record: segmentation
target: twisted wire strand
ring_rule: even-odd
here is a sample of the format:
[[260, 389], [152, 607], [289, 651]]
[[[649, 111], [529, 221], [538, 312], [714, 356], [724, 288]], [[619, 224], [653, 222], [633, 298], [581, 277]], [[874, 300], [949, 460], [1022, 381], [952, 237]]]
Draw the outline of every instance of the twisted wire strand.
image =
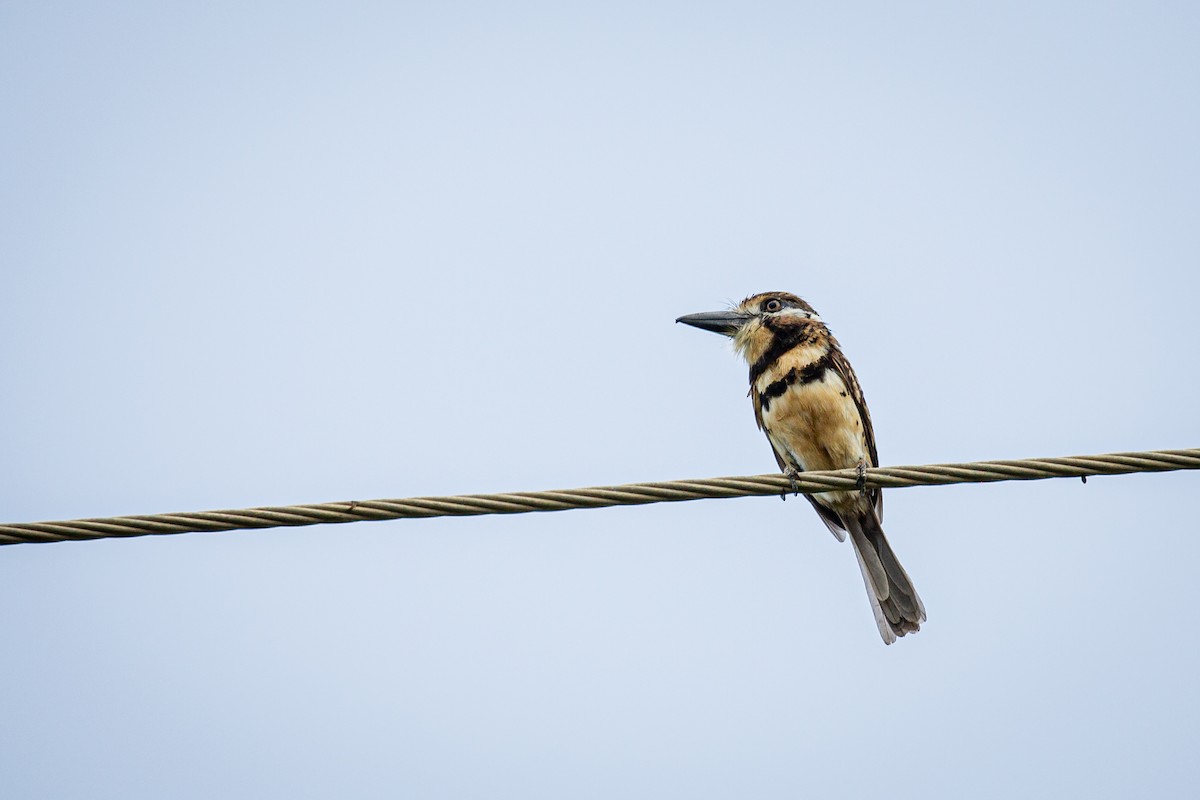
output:
[[250, 529], [429, 517], [509, 514], [749, 496], [765, 496], [793, 492], [810, 493], [861, 488], [891, 488], [1136, 473], [1200, 469], [1200, 448], [1081, 456], [872, 468], [866, 469], [862, 476], [854, 469], [801, 473], [794, 484], [782, 474], [684, 480], [592, 487], [567, 490], [369, 500], [287, 506], [57, 521], [0, 524], [0, 545]]

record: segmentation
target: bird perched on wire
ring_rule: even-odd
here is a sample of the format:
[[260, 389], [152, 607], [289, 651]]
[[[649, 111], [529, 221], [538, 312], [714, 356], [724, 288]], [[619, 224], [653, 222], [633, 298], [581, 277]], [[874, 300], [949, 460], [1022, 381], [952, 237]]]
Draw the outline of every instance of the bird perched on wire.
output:
[[[869, 413], [854, 371], [827, 326], [808, 303], [796, 295], [782, 292], [769, 292], [748, 297], [731, 310], [685, 315], [676, 321], [731, 337], [734, 347], [748, 361], [750, 390], [757, 424], [769, 440], [781, 470], [793, 479], [805, 470], [830, 470], [878, 466], [877, 450]], [[893, 552], [882, 529], [882, 494], [879, 488], [824, 492], [807, 495], [823, 522], [840, 542], [850, 535], [881, 636], [886, 644], [917, 630], [926, 617], [925, 609], [910, 579]]]

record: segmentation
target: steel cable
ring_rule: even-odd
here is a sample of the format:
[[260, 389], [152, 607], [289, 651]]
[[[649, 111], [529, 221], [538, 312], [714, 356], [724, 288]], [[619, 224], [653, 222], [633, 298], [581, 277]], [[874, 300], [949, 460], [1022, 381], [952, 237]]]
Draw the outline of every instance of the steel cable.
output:
[[749, 496], [807, 493], [875, 487], [891, 488], [1087, 476], [1200, 469], [1200, 448], [1068, 457], [871, 468], [861, 474], [855, 469], [801, 473], [794, 482], [780, 474], [669, 481], [593, 487], [566, 490], [372, 500], [214, 511], [128, 516], [77, 520], [0, 524], [0, 545], [200, 532], [210, 532], [425, 517], [509, 514]]

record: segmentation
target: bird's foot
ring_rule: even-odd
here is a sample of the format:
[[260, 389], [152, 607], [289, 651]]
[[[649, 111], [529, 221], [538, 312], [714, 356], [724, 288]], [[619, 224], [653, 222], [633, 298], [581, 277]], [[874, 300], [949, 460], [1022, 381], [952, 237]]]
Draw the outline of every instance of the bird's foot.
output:
[[860, 460], [857, 465], [856, 470], [857, 474], [856, 483], [858, 490], [862, 493], [867, 494], [866, 475], [867, 464], [864, 460]]
[[[800, 494], [800, 489], [798, 481], [800, 470], [793, 467], [789, 467], [784, 470], [784, 474], [790, 483], [793, 495], [797, 495]], [[786, 500], [786, 492], [781, 493], [781, 499]]]

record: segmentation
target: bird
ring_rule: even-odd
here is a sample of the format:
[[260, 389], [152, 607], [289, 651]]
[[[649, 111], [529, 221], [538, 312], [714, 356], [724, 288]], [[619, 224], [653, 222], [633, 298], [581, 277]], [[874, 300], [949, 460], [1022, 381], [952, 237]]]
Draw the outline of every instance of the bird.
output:
[[[727, 336], [749, 365], [749, 392], [758, 428], [765, 433], [780, 468], [794, 483], [799, 472], [856, 468], [862, 477], [867, 466], [879, 466], [875, 437], [867, 405], [855, 373], [830, 329], [808, 302], [788, 292], [769, 292], [752, 295], [729, 310], [681, 315], [676, 322]], [[885, 536], [882, 525], [882, 490], [864, 487], [854, 490], [827, 491], [806, 495], [820, 517], [839, 542], [849, 534], [879, 631], [885, 645], [918, 630], [927, 617], [924, 605]]]

